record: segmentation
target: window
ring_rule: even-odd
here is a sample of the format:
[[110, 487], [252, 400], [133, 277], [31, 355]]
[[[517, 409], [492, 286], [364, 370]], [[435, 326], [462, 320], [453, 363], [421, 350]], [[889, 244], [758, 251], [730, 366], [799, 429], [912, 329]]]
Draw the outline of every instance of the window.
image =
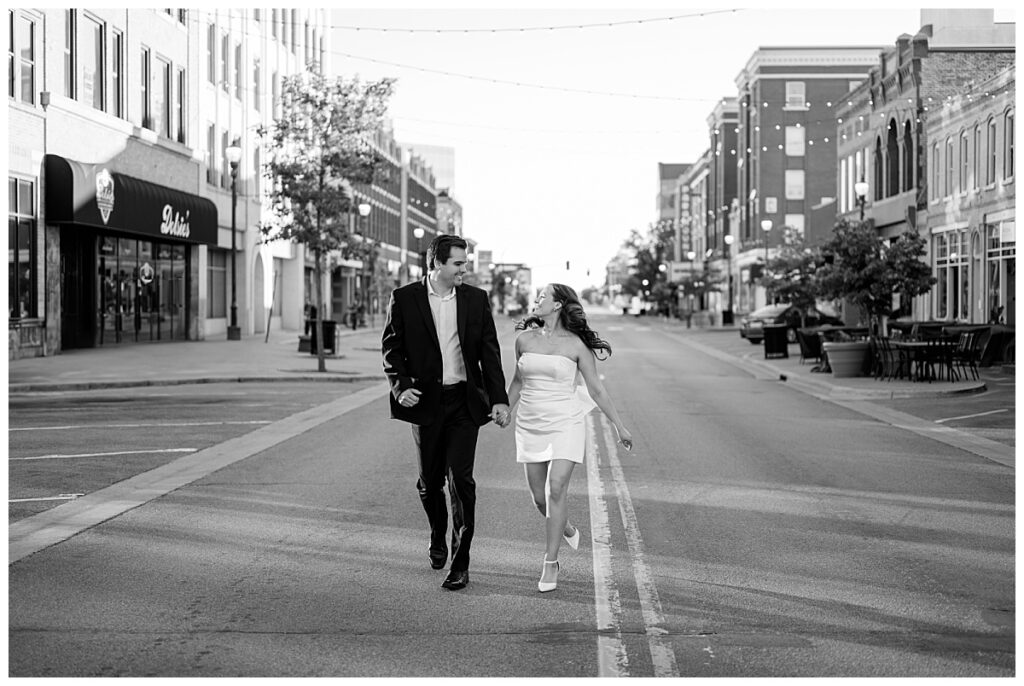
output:
[[276, 39], [278, 36], [278, 9], [272, 9], [271, 19], [271, 23], [272, 37]]
[[988, 124], [987, 146], [986, 185], [995, 183], [996, 179], [996, 162], [997, 158], [996, 135], [996, 122], [994, 118], [990, 118]]
[[111, 65], [111, 84], [112, 98], [111, 103], [112, 113], [119, 118], [124, 118], [124, 36], [122, 32], [116, 30], [112, 32]]
[[298, 27], [298, 11], [292, 8], [291, 13], [291, 47], [293, 54], [297, 54], [298, 40], [298, 35], [297, 31]]
[[967, 132], [962, 132], [960, 138], [960, 158], [959, 191], [962, 193], [967, 191], [969, 187], [969, 142]]
[[934, 249], [937, 283], [934, 290], [936, 318], [946, 320], [968, 320], [970, 305], [968, 294], [969, 283], [968, 278], [968, 235], [966, 231], [950, 231], [935, 235]]
[[207, 51], [208, 79], [211, 84], [216, 84], [216, 29], [214, 24], [209, 24], [207, 32]]
[[214, 124], [208, 124], [207, 141], [206, 157], [207, 165], [207, 182], [210, 184], [216, 184], [217, 177], [216, 158], [215, 154], [216, 146], [216, 133]]
[[930, 195], [931, 199], [935, 200], [941, 197], [941, 190], [939, 184], [941, 171], [939, 165], [940, 160], [939, 149], [939, 145], [935, 144], [932, 149], [931, 163], [932, 175], [932, 187]]
[[177, 21], [183, 25], [187, 25], [187, 9], [177, 9]]
[[261, 182], [262, 176], [261, 161], [260, 148], [256, 147], [253, 152], [253, 174], [254, 194], [259, 195], [262, 190], [262, 186]]
[[278, 72], [274, 71], [272, 74], [271, 84], [272, 90], [272, 98], [271, 103], [274, 116], [278, 116], [281, 110], [281, 106], [279, 97], [280, 95], [280, 88]]
[[954, 177], [955, 167], [954, 146], [952, 138], [948, 137], [946, 141], [945, 149], [946, 153], [945, 166], [945, 196], [951, 196], [954, 191]]
[[311, 48], [312, 44], [310, 26], [308, 19], [304, 25], [304, 42], [303, 44], [305, 61], [308, 65], [311, 59]]
[[243, 93], [242, 70], [243, 66], [242, 55], [242, 48], [241, 44], [236, 44], [234, 52], [234, 69], [235, 97], [240, 100], [243, 98]]
[[785, 191], [787, 200], [804, 200], [805, 187], [804, 170], [785, 170]]
[[253, 79], [253, 106], [256, 111], [261, 111], [261, 72], [259, 59], [254, 60]]
[[207, 318], [225, 318], [227, 314], [227, 251], [212, 248], [208, 248], [207, 287]]
[[983, 158], [981, 146], [981, 126], [976, 126], [974, 131], [973, 152], [973, 160], [974, 178], [973, 189], [979, 189], [982, 181], [982, 160]]
[[141, 50], [141, 62], [140, 66], [141, 84], [141, 97], [140, 101], [141, 109], [140, 113], [141, 117], [141, 127], [146, 128], [153, 129], [150, 86], [151, 76], [151, 54], [149, 48], [143, 47]]
[[16, 85], [17, 80], [16, 75], [18, 71], [19, 62], [16, 61], [15, 46], [15, 25], [16, 27], [15, 15], [13, 11], [9, 11], [9, 97], [14, 98], [17, 92]]
[[14, 319], [38, 316], [37, 303], [36, 224], [34, 193], [34, 184], [30, 181], [9, 177], [9, 318]]
[[230, 189], [231, 178], [230, 173], [230, 164], [228, 163], [226, 151], [230, 144], [229, 135], [228, 130], [223, 130], [221, 136], [221, 140], [220, 159], [222, 163], [221, 188]]
[[156, 61], [156, 68], [153, 74], [152, 93], [152, 106], [153, 124], [152, 129], [162, 136], [170, 138], [172, 129], [171, 108], [172, 104], [171, 83], [171, 66], [169, 62], [158, 57]]
[[65, 18], [64, 67], [64, 96], [73, 99], [77, 97], [76, 88], [76, 35], [77, 17], [76, 10], [65, 10], [64, 14]]
[[795, 108], [806, 109], [806, 91], [804, 82], [792, 82], [788, 81], [785, 83], [786, 89], [786, 108]]
[[803, 237], [805, 229], [805, 215], [801, 214], [784, 214], [784, 226], [792, 228], [796, 236]]
[[230, 78], [229, 61], [230, 37], [226, 34], [222, 36], [221, 45], [221, 86], [225, 92], [230, 92]]
[[177, 72], [176, 84], [177, 88], [175, 103], [176, 140], [181, 143], [186, 143], [186, 121], [187, 113], [185, 105], [185, 101], [187, 90], [186, 74], [184, 68], [179, 68]]
[[101, 111], [105, 111], [105, 104], [104, 81], [106, 75], [105, 62], [105, 26], [93, 18], [85, 16], [79, 53], [81, 57], [80, 64], [80, 73], [81, 97], [82, 101]]
[[1004, 128], [1004, 145], [1005, 149], [1004, 154], [1004, 179], [1012, 179], [1014, 175], [1014, 134], [1015, 116], [1013, 112], [1009, 112], [1005, 115]]
[[785, 127], [785, 155], [793, 157], [803, 157], [805, 154], [805, 131], [804, 127], [790, 126]]
[[22, 102], [35, 105], [36, 99], [35, 75], [36, 69], [35, 32], [35, 21], [23, 16], [17, 16], [12, 11], [9, 15], [11, 23], [11, 38], [9, 74], [9, 92], [11, 97], [19, 98]]
[[253, 15], [254, 21], [258, 23], [261, 22], [261, 11], [258, 7], [253, 10]]

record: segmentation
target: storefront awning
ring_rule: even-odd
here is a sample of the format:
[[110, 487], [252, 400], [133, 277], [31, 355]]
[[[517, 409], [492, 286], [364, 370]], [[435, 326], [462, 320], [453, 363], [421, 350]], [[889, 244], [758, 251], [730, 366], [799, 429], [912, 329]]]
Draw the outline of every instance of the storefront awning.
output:
[[217, 208], [209, 199], [111, 171], [104, 165], [85, 164], [54, 155], [46, 155], [44, 164], [46, 221], [52, 224], [76, 224], [126, 232], [158, 239], [215, 245], [217, 241]]

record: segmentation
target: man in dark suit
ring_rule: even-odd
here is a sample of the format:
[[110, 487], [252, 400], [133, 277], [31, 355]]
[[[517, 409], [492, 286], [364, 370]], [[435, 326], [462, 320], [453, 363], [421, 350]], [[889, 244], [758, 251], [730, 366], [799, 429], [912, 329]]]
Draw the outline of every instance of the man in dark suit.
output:
[[428, 276], [393, 291], [382, 337], [383, 367], [391, 385], [390, 404], [392, 418], [412, 423], [412, 431], [419, 453], [419, 477], [416, 485], [431, 528], [429, 557], [432, 568], [441, 570], [449, 559], [446, 538], [448, 516], [443, 487], [447, 476], [452, 505], [452, 554], [450, 570], [442, 586], [453, 591], [468, 585], [469, 552], [474, 532], [476, 495], [473, 471], [478, 429], [492, 420], [504, 427], [508, 422], [508, 400], [495, 327], [486, 291], [462, 283], [467, 261], [467, 241], [455, 235], [437, 235], [427, 250]]

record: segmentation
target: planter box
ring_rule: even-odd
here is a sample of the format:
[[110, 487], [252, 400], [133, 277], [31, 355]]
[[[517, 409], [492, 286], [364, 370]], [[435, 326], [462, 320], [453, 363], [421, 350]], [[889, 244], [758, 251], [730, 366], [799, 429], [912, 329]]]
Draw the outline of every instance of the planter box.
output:
[[834, 376], [838, 378], [859, 376], [865, 365], [870, 345], [868, 341], [851, 341], [847, 342], [823, 342], [823, 351], [827, 355], [830, 367]]

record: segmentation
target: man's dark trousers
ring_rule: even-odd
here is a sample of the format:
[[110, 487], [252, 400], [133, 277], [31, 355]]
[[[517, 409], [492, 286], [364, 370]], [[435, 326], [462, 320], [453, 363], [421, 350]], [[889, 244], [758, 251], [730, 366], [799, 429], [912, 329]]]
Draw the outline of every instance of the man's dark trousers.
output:
[[438, 420], [426, 425], [413, 425], [412, 430], [419, 452], [419, 476], [417, 488], [431, 528], [431, 553], [436, 552], [443, 548], [447, 527], [447, 510], [443, 487], [447, 476], [452, 505], [452, 551], [451, 572], [468, 570], [470, 559], [470, 550], [475, 524], [476, 485], [472, 475], [479, 427], [472, 419], [467, 408], [465, 383], [442, 389], [442, 415]]

